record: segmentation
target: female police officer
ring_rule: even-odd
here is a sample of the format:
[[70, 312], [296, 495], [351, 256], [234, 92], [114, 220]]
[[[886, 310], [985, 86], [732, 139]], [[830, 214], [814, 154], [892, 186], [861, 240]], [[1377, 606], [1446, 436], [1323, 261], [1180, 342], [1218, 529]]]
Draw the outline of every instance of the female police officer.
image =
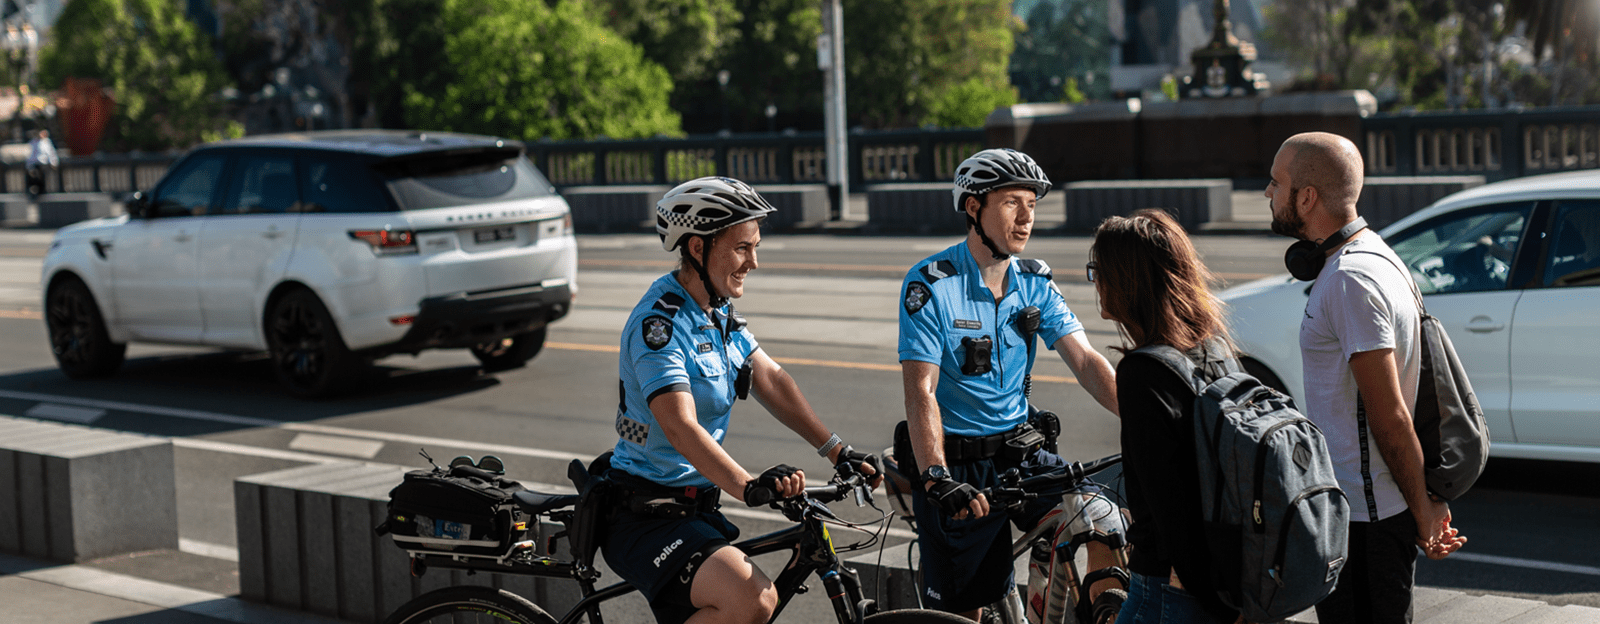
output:
[[722, 449], [734, 401], [752, 391], [765, 408], [833, 463], [846, 463], [870, 475], [875, 459], [845, 446], [818, 419], [792, 378], [761, 350], [728, 299], [742, 297], [748, 273], [757, 268], [760, 220], [775, 209], [746, 183], [720, 176], [689, 181], [669, 191], [657, 204], [657, 229], [666, 250], [680, 252], [679, 268], [656, 280], [637, 304], [624, 327], [619, 364], [621, 400], [615, 426], [619, 434], [608, 474], [619, 487], [619, 517], [612, 525], [603, 551], [610, 568], [645, 593], [659, 622], [767, 622], [777, 605], [778, 595], [770, 580], [740, 551], [728, 545], [739, 533], [717, 509], [721, 490], [753, 507], [801, 492], [805, 473], [780, 463], [754, 478]]

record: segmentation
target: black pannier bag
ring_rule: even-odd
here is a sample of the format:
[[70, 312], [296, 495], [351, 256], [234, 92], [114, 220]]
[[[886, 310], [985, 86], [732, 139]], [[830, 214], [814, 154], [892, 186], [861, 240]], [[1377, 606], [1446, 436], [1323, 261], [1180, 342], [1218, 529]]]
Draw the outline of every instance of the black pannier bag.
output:
[[513, 494], [524, 489], [520, 483], [471, 466], [409, 471], [401, 483], [391, 490], [386, 521], [375, 529], [381, 535], [387, 532], [399, 546], [412, 554], [442, 554], [499, 559], [507, 558], [516, 546], [527, 539], [529, 519], [514, 503]]

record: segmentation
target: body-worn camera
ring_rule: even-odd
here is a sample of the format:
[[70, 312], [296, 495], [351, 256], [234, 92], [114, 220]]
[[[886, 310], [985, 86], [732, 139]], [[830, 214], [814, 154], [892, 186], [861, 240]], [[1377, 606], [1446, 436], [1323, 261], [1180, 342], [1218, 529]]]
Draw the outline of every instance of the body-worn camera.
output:
[[962, 338], [962, 344], [965, 349], [966, 356], [961, 368], [964, 375], [974, 376], [986, 374], [992, 369], [991, 363], [992, 355], [992, 341], [990, 337], [984, 336], [978, 338], [966, 337]]

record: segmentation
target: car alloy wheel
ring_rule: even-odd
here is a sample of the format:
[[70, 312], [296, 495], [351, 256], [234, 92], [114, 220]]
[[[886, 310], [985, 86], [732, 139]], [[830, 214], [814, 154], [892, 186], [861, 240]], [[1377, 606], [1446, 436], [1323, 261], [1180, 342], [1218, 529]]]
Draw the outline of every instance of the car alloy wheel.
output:
[[291, 394], [304, 398], [326, 397], [343, 390], [340, 383], [349, 371], [354, 359], [344, 342], [331, 316], [317, 297], [309, 291], [297, 290], [281, 297], [275, 302], [268, 317], [267, 333], [272, 363], [277, 376]]
[[125, 358], [126, 343], [112, 343], [93, 295], [84, 283], [76, 278], [64, 278], [52, 287], [47, 298], [46, 320], [53, 354], [61, 370], [71, 378], [90, 378], [107, 376], [119, 368]]

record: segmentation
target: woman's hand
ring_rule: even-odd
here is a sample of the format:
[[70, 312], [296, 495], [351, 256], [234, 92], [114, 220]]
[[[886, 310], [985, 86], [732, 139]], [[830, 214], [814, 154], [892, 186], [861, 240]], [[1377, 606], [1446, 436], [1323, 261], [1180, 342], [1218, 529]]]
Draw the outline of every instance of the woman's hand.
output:
[[805, 485], [804, 472], [791, 466], [780, 464], [769, 468], [756, 478], [748, 481], [744, 489], [743, 498], [747, 506], [754, 507], [768, 504], [784, 498], [797, 496], [803, 492]]

